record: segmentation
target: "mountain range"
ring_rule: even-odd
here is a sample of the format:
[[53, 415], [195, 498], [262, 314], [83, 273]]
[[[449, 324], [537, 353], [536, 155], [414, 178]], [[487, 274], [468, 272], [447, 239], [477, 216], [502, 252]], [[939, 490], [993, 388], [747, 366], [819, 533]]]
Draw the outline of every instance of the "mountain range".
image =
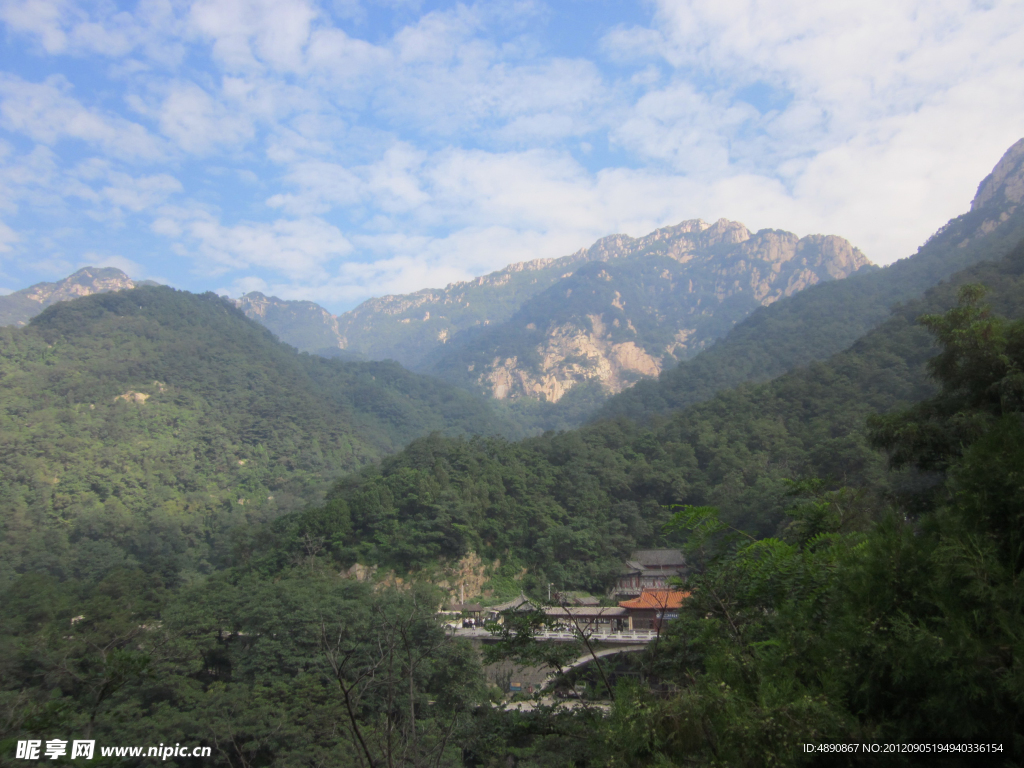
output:
[[[286, 301], [256, 293], [245, 294], [236, 303], [248, 315], [300, 350], [347, 359], [391, 359], [498, 400], [528, 399], [555, 404], [573, 388], [586, 384], [599, 398], [614, 393], [696, 354], [756, 308], [766, 306], [816, 283], [843, 278], [870, 265], [864, 255], [839, 236], [804, 236], [772, 230], [751, 233], [741, 224], [723, 219], [711, 225], [694, 219], [637, 239], [615, 234], [567, 257], [519, 263], [475, 280], [411, 294], [370, 300], [337, 317], [312, 302]], [[0, 316], [6, 324], [21, 325], [51, 303], [83, 295], [133, 287], [137, 284], [118, 270], [89, 267], [57, 283], [42, 283], [0, 299]]]
[[767, 381], [790, 370], [841, 352], [888, 317], [893, 307], [916, 298], [955, 273], [982, 261], [1003, 258], [1024, 236], [1024, 139], [1010, 147], [990, 174], [979, 185], [968, 212], [949, 221], [912, 255], [882, 269], [864, 270], [844, 280], [815, 285], [783, 301], [756, 310], [730, 330], [726, 336], [694, 358], [662, 372], [658, 378], [641, 381], [594, 410], [589, 418], [595, 419], [622, 416], [638, 419], [683, 408], [709, 399], [716, 393], [747, 382]]
[[392, 358], [414, 370], [429, 373], [499, 400], [530, 399], [554, 403], [579, 384], [596, 384], [598, 393], [611, 394], [695, 354], [758, 306], [768, 305], [813, 284], [844, 277], [868, 266], [867, 258], [845, 240], [835, 236], [799, 236], [769, 229], [752, 234], [741, 224], [723, 219], [711, 225], [697, 219], [661, 229], [639, 239], [615, 234], [567, 257], [518, 263], [475, 280], [409, 294], [372, 299], [337, 318], [307, 302], [286, 302], [251, 292], [238, 301], [244, 311], [296, 346], [323, 354], [349, 354], [375, 359]]
[[[283, 300], [252, 292], [235, 301], [244, 313], [299, 350], [347, 360], [389, 359], [496, 400], [519, 405], [512, 413], [522, 429], [569, 427], [588, 419], [622, 415], [638, 418], [705, 400], [719, 390], [748, 381], [762, 381], [841, 350], [885, 318], [892, 304], [911, 299], [961, 268], [1009, 250], [1024, 230], [1020, 201], [1024, 195], [1024, 140], [1013, 145], [979, 187], [968, 212], [939, 229], [914, 255], [883, 269], [873, 268], [856, 248], [838, 236], [798, 236], [770, 229], [751, 234], [742, 224], [722, 219], [712, 225], [696, 220], [660, 229], [643, 238], [612, 235], [567, 257], [518, 263], [468, 282], [370, 300], [337, 317], [313, 302]], [[59, 282], [38, 284], [0, 298], [0, 324], [19, 326], [54, 302], [142, 285], [117, 269], [88, 267]]]
[[[124, 275], [90, 270], [9, 296], [0, 342], [0, 753], [45, 743], [56, 752], [70, 733], [102, 744], [200, 744], [213, 765], [387, 765], [391, 740], [416, 732], [433, 751], [407, 751], [409, 764], [457, 766], [817, 764], [806, 744], [936, 744], [950, 765], [976, 765], [978, 744], [1007, 765], [1023, 760], [1024, 526], [1020, 469], [1024, 462], [1024, 152], [1021, 140], [980, 185], [970, 210], [942, 227], [917, 253], [883, 270], [866, 265], [845, 241], [690, 222], [647, 245], [614, 240], [623, 257], [586, 259], [541, 278], [522, 268], [519, 294], [481, 282], [504, 319], [464, 326], [414, 365], [450, 370], [460, 386], [386, 362], [348, 361], [300, 352], [253, 319], [234, 300], [130, 282]], [[666, 614], [645, 653], [610, 658], [587, 644], [533, 642], [543, 614], [508, 613], [486, 655], [504, 665], [482, 668], [479, 649], [445, 627], [436, 611], [447, 590], [494, 603], [524, 594], [541, 606], [549, 590], [604, 593], [634, 549], [685, 548], [692, 567], [678, 613]], [[629, 343], [663, 365], [661, 373], [621, 389], [581, 428], [530, 433], [512, 406], [563, 408], [589, 389], [600, 395], [630, 382], [625, 367], [603, 379], [586, 366]], [[589, 661], [556, 679], [606, 706], [503, 708], [521, 664], [559, 666], [581, 654]], [[265, 299], [262, 322], [292, 320], [314, 345], [345, 325], [313, 304], [275, 306]], [[554, 404], [533, 399], [553, 337], [592, 343], [547, 370], [567, 388]], [[435, 322], [422, 305], [364, 317], [400, 342]], [[505, 366], [507, 388], [499, 401], [491, 374]], [[471, 298], [459, 312], [482, 311]]]

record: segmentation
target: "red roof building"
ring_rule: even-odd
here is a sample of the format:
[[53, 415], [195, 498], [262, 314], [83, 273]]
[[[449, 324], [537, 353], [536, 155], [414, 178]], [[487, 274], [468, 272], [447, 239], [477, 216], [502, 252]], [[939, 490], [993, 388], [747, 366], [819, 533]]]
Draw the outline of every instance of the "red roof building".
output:
[[644, 589], [638, 597], [632, 599], [619, 602], [620, 607], [626, 609], [629, 629], [651, 629], [658, 630], [664, 622], [677, 617], [684, 600], [690, 596], [690, 592], [666, 589]]
[[637, 550], [631, 553], [619, 575], [612, 592], [616, 598], [625, 599], [637, 596], [645, 589], [669, 589], [671, 579], [684, 579], [688, 570], [685, 558], [679, 549], [657, 549], [655, 550]]

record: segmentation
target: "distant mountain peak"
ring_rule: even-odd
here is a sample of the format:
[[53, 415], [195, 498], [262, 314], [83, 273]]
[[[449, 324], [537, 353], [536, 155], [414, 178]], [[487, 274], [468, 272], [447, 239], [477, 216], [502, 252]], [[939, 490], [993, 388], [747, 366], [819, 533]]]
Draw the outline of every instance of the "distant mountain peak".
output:
[[71, 275], [59, 281], [39, 283], [5, 296], [0, 296], [0, 325], [24, 326], [37, 314], [52, 304], [95, 294], [134, 288], [149, 282], [140, 283], [133, 280], [124, 272], [117, 268], [88, 266], [80, 269]]
[[264, 325], [286, 342], [304, 350], [331, 357], [345, 346], [346, 342], [339, 330], [337, 318], [324, 308], [310, 301], [283, 300], [275, 296], [268, 296], [258, 291], [252, 291], [233, 301], [247, 316]]

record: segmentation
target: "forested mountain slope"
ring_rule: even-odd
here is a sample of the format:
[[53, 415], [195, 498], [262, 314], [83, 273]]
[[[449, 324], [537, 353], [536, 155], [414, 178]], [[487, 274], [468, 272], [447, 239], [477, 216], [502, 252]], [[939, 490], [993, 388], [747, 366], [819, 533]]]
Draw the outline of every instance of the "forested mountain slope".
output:
[[470, 551], [528, 568], [527, 584], [603, 589], [631, 548], [658, 544], [669, 504], [715, 505], [730, 522], [760, 535], [773, 534], [790, 502], [788, 481], [819, 476], [860, 488], [878, 501], [893, 489], [883, 456], [867, 445], [866, 418], [919, 401], [935, 392], [925, 364], [936, 350], [931, 334], [914, 322], [919, 315], [944, 311], [955, 304], [958, 286], [978, 282], [990, 286], [989, 301], [998, 312], [1010, 317], [1024, 317], [1024, 247], [1018, 246], [1008, 257], [962, 270], [919, 300], [908, 303], [845, 351], [764, 384], [737, 387], [645, 427], [624, 419], [602, 421], [573, 432], [546, 435], [520, 442], [434, 437], [417, 441], [376, 467], [338, 481], [325, 507], [277, 521], [274, 545], [262, 555], [278, 562], [294, 556], [306, 534], [324, 537], [331, 555], [344, 565], [357, 561], [407, 569], [441, 558], [457, 558]]
[[[886, 765], [1017, 765], [1024, 751], [1019, 662], [1022, 652], [1021, 574], [1024, 567], [1019, 471], [1024, 462], [1023, 323], [1003, 324], [969, 303], [930, 323], [943, 342], [937, 381], [924, 378], [919, 360], [936, 350], [933, 336], [911, 322], [918, 312], [950, 307], [957, 285], [940, 285], [841, 355], [764, 385], [747, 386], [643, 428], [622, 419], [519, 443], [435, 436], [416, 441], [381, 467], [341, 481], [325, 504], [262, 526], [239, 526], [231, 543], [234, 566], [206, 577], [184, 579], [152, 550], [142, 567], [73, 572], [62, 581], [35, 568], [0, 590], [0, 748], [13, 755], [17, 740], [80, 736], [102, 745], [163, 743], [210, 749], [203, 765], [418, 765], [456, 766], [875, 765], [875, 754], [806, 754], [804, 744], [919, 744], [934, 750]], [[541, 599], [549, 585], [605, 585], [635, 542], [656, 543], [670, 514], [657, 501], [711, 501], [731, 505], [724, 521], [779, 533], [768, 540], [731, 534], [713, 508], [680, 509], [669, 523], [690, 543], [690, 596], [629, 670], [610, 658], [595, 660], [577, 706], [494, 707], [499, 677], [481, 669], [478, 652], [434, 612], [443, 595], [414, 580], [396, 588], [346, 578], [337, 568], [359, 558], [405, 569], [471, 548], [503, 558], [496, 579]], [[882, 441], [913, 464], [943, 462], [948, 469], [925, 509], [889, 511], [878, 496], [887, 486], [883, 456], [867, 447], [863, 413], [937, 392], [938, 396], [882, 424]], [[987, 281], [995, 310], [1022, 316], [1024, 248], [1000, 263], [976, 266], [953, 281]], [[524, 658], [575, 657], [585, 646], [533, 642], [525, 633], [490, 648]], [[844, 474], [824, 485], [784, 481], [839, 468]], [[134, 534], [175, 542], [166, 524]], [[109, 511], [114, 541], [125, 518]], [[61, 545], [52, 531], [42, 546]]]
[[26, 568], [80, 576], [101, 574], [113, 566], [140, 562], [167, 573], [210, 569], [215, 549], [228, 546], [225, 530], [312, 503], [339, 473], [354, 470], [429, 432], [508, 434], [511, 428], [481, 402], [450, 385], [405, 371], [395, 363], [344, 363], [296, 353], [220, 297], [150, 287], [96, 295], [51, 306], [23, 329], [0, 328], [0, 490], [2, 545], [0, 583]]
[[[17, 740], [81, 736], [101, 744], [199, 744], [213, 751], [203, 764], [352, 766], [398, 763], [444, 766], [873, 765], [875, 756], [803, 753], [804, 744], [924, 744], [945, 753], [912, 754], [902, 764], [979, 765], [978, 754], [964, 749], [984, 744], [993, 764], [1018, 764], [1024, 754], [1021, 466], [1024, 466], [1024, 324], [1000, 322], [961, 293], [958, 309], [929, 321], [930, 332], [915, 322], [956, 305], [963, 284], [988, 284], [987, 302], [996, 314], [1024, 318], [1024, 243], [998, 262], [984, 262], [956, 274], [908, 304], [841, 353], [766, 383], [732, 388], [706, 402], [638, 424], [618, 418], [513, 444], [501, 439], [434, 435], [335, 483], [325, 502], [263, 523], [255, 503], [271, 490], [267, 460], [247, 440], [262, 440], [286, 470], [315, 483], [322, 464], [347, 457], [368, 430], [389, 424], [401, 434], [400, 404], [375, 389], [388, 366], [350, 366], [295, 355], [216, 297], [132, 290], [55, 306], [26, 329], [0, 331], [7, 355], [0, 370], [3, 457], [18, 457], [3, 479], [3, 563], [20, 567], [11, 584], [0, 582], [0, 750], [13, 755]], [[668, 621], [639, 664], [616, 679], [614, 660], [590, 678], [584, 698], [602, 698], [599, 707], [492, 707], [496, 675], [484, 676], [476, 649], [445, 628], [434, 609], [444, 596], [415, 581], [379, 578], [373, 585], [339, 570], [357, 561], [427, 575], [441, 557], [450, 560], [471, 551], [501, 561], [491, 585], [541, 598], [549, 586], [604, 589], [634, 546], [686, 541], [693, 570], [679, 618]], [[504, 648], [536, 659], [560, 647], [515, 636]], [[366, 387], [360, 398], [327, 385], [341, 373]], [[896, 485], [923, 502], [891, 510]], [[931, 398], [874, 426], [868, 416]], [[882, 445], [911, 468], [888, 472]], [[666, 504], [709, 504], [672, 511]]]
[[887, 317], [892, 305], [918, 297], [923, 291], [956, 272], [982, 260], [999, 258], [1010, 251], [1024, 235], [1024, 138], [1009, 149], [989, 176], [981, 182], [969, 212], [950, 221], [922, 246], [916, 254], [878, 271], [865, 271], [841, 281], [816, 285], [758, 310], [732, 328], [726, 336], [695, 357], [661, 373], [657, 380], [644, 380], [609, 400], [590, 418], [599, 419], [623, 415], [637, 420], [709, 399], [717, 392], [750, 381], [765, 381], [801, 365], [820, 360], [843, 349]]

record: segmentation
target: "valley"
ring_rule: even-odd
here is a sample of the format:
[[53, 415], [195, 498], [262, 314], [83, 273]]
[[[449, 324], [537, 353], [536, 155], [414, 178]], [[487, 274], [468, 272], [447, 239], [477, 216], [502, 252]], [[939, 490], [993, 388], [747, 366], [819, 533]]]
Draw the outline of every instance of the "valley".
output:
[[[843, 238], [689, 221], [635, 239], [616, 234], [563, 259], [519, 263], [468, 283], [371, 300], [337, 317], [316, 305], [248, 293], [237, 300], [136, 283], [121, 271], [89, 269], [0, 298], [0, 745], [76, 734], [103, 744], [196, 743], [211, 747], [211, 759], [174, 758], [177, 765], [282, 766], [816, 765], [803, 743], [983, 743], [1008, 765], [1021, 760], [1024, 531], [1019, 476], [1024, 448], [1024, 149], [1021, 139], [982, 182], [971, 205], [905, 259], [880, 269]], [[628, 615], [616, 590], [633, 557], [671, 551], [684, 578], [626, 597], [665, 602], [652, 610], [643, 651], [609, 655], [579, 616]], [[447, 625], [502, 603], [482, 645]], [[549, 691], [513, 690], [524, 669], [544, 669]], [[947, 765], [971, 765], [969, 756], [950, 753]]]

